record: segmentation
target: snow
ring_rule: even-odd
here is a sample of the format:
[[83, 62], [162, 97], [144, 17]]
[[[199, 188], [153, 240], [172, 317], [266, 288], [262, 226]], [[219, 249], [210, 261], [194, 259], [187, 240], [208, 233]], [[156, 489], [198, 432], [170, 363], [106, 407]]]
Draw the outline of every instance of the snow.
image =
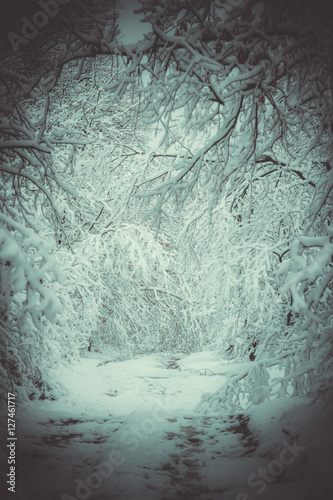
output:
[[[201, 353], [202, 357], [196, 354], [186, 357], [180, 361], [177, 356], [156, 354], [142, 357], [132, 360], [110, 362], [110, 357], [93, 354], [82, 361], [70, 375], [65, 367], [59, 374], [59, 380], [68, 389], [69, 393], [64, 402], [68, 404], [75, 404], [81, 407], [92, 408], [98, 407], [100, 412], [108, 411], [111, 402], [106, 395], [112, 395], [112, 414], [127, 415], [136, 410], [153, 410], [159, 402], [168, 400], [167, 407], [175, 411], [193, 409], [200, 399], [200, 393], [219, 389], [221, 382], [221, 377], [201, 377], [201, 372], [204, 368], [213, 370], [218, 362], [211, 359], [209, 355]], [[89, 379], [85, 381], [84, 386], [81, 382], [88, 372], [90, 373]]]
[[[162, 499], [233, 500], [251, 500], [265, 492], [264, 499], [323, 500], [331, 498], [332, 485], [329, 468], [333, 458], [333, 442], [331, 430], [332, 410], [319, 402], [312, 405], [304, 398], [285, 398], [258, 405], [243, 414], [204, 414], [195, 410], [203, 393], [216, 391], [223, 383], [228, 372], [242, 372], [247, 364], [223, 362], [215, 351], [208, 351], [189, 355], [158, 353], [129, 360], [121, 360], [115, 355], [88, 353], [71, 369], [59, 367], [54, 377], [64, 386], [64, 395], [56, 401], [40, 400], [17, 405], [18, 481], [18, 500], [111, 500], [158, 500]], [[261, 476], [266, 473], [268, 481]]]

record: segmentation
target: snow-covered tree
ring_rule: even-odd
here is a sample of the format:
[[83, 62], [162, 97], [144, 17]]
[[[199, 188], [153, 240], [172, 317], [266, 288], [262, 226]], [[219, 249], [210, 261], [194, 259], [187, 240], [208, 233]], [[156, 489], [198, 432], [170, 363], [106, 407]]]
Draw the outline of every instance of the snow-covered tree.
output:
[[[15, 37], [16, 42], [2, 59], [0, 73], [0, 104], [1, 108], [0, 131], [1, 142], [0, 151], [0, 221], [1, 225], [0, 252], [0, 267], [1, 375], [4, 394], [10, 387], [20, 392], [21, 397], [44, 397], [51, 394], [56, 395], [59, 389], [52, 379], [52, 369], [60, 362], [75, 357], [81, 340], [69, 331], [65, 316], [61, 314], [68, 303], [65, 286], [59, 290], [59, 265], [54, 255], [56, 244], [63, 240], [69, 251], [71, 247], [64, 221], [60, 200], [67, 205], [76, 191], [64, 181], [67, 169], [71, 174], [76, 150], [96, 141], [95, 137], [86, 138], [75, 126], [61, 127], [52, 122], [55, 116], [54, 112], [61, 107], [61, 101], [55, 102], [61, 65], [76, 59], [79, 54], [74, 51], [80, 47], [86, 55], [82, 38], [95, 35], [95, 42], [109, 19], [111, 27], [116, 14], [112, 13], [102, 18], [98, 18], [98, 10], [114, 4], [107, 1], [87, 8], [84, 3], [63, 9], [46, 30], [37, 30], [34, 39], [25, 40]], [[83, 68], [78, 65], [75, 77], [79, 79]], [[110, 29], [109, 37], [114, 36], [114, 30]], [[61, 122], [61, 115], [57, 114], [56, 119]]]
[[[144, 351], [147, 334], [153, 336], [152, 346], [170, 345], [180, 337], [197, 349], [208, 336], [225, 351], [231, 344], [237, 355], [247, 355], [250, 347], [256, 350], [254, 362], [212, 398], [207, 399], [206, 405], [237, 404], [242, 399], [257, 403], [273, 394], [304, 393], [324, 394], [331, 386], [332, 229], [332, 20], [330, 3], [305, 0], [224, 2], [200, 0], [140, 0], [143, 18], [149, 32], [136, 44], [123, 45], [117, 35], [117, 6], [116, 2], [70, 2], [41, 34], [7, 59], [1, 70], [1, 170], [3, 185], [1, 197], [4, 277], [11, 269], [18, 308], [26, 301], [18, 286], [26, 283], [14, 277], [24, 262], [35, 270], [56, 275], [50, 244], [24, 234], [29, 226], [39, 238], [54, 236], [59, 249], [53, 255], [67, 273], [66, 285], [50, 284], [53, 293], [67, 303], [71, 324], [83, 345], [94, 331], [99, 339], [132, 346], [137, 340]], [[92, 312], [88, 331], [83, 332], [73, 305]], [[282, 378], [270, 384], [267, 367], [281, 362]], [[46, 64], [29, 56], [42, 38], [45, 43], [38, 55], [49, 58]], [[155, 126], [159, 145], [153, 147], [144, 134]], [[35, 286], [35, 308], [43, 303], [44, 291]], [[140, 305], [125, 322], [124, 311], [133, 301]], [[7, 249], [19, 247], [17, 260], [7, 261]], [[157, 246], [159, 234], [163, 244], [166, 237], [171, 249]], [[177, 251], [185, 253], [178, 261]], [[169, 326], [164, 336], [163, 323]]]
[[[289, 229], [288, 216], [280, 218], [280, 229], [285, 230], [284, 248], [270, 248], [270, 259], [275, 255], [273, 274], [286, 275], [285, 302], [292, 298], [292, 312], [301, 316], [290, 338], [285, 338], [280, 352], [273, 358], [264, 357], [251, 370], [240, 377], [240, 392], [250, 392], [256, 402], [269, 395], [269, 389], [259, 390], [260, 379], [267, 381], [266, 365], [281, 361], [286, 374], [278, 383], [283, 394], [293, 384], [296, 392], [311, 392], [314, 387], [330, 386], [331, 341], [325, 351], [327, 363], [319, 369], [322, 347], [308, 349], [314, 334], [310, 332], [309, 321], [325, 345], [330, 325], [328, 312], [322, 313], [331, 300], [332, 214], [332, 51], [332, 12], [330, 3], [299, 0], [275, 2], [249, 0], [242, 2], [199, 1], [156, 2], [141, 0], [141, 11], [151, 30], [142, 43], [119, 48], [127, 61], [127, 77], [110, 86], [111, 100], [116, 99], [134, 78], [138, 79], [150, 122], [155, 122], [161, 136], [160, 145], [175, 150], [175, 159], [169, 170], [151, 178], [135, 195], [149, 201], [150, 207], [148, 214], [159, 228], [162, 223], [166, 204], [185, 210], [191, 198], [202, 192], [209, 215], [224, 200], [233, 200], [229, 205], [231, 212], [244, 201], [250, 208], [249, 214], [239, 213], [239, 218], [251, 218], [250, 198], [254, 196], [253, 203], [259, 203], [266, 183], [276, 187], [276, 198], [280, 195], [278, 187], [288, 178], [287, 189], [292, 190], [295, 197], [305, 195], [306, 200], [297, 227]], [[262, 221], [264, 228], [273, 220], [265, 213]], [[254, 192], [254, 184], [264, 186]], [[112, 51], [112, 44], [106, 44], [106, 50]], [[246, 272], [251, 275], [252, 262]], [[310, 363], [303, 361], [310, 356]], [[246, 241], [246, 229], [242, 237]], [[291, 199], [290, 213], [294, 203]], [[239, 262], [239, 273], [243, 265]]]
[[[2, 72], [2, 102], [4, 113], [1, 125], [2, 142], [1, 153], [1, 209], [2, 237], [0, 249], [1, 285], [4, 299], [1, 303], [1, 344], [3, 385], [21, 386], [21, 397], [56, 395], [58, 388], [53, 386], [51, 370], [60, 362], [75, 359], [80, 347], [87, 348], [89, 341], [98, 349], [112, 348], [130, 352], [158, 348], [172, 348], [181, 337], [184, 350], [200, 345], [200, 330], [193, 318], [191, 296], [177, 271], [168, 239], [155, 240], [152, 232], [139, 222], [138, 204], [130, 198], [136, 182], [144, 182], [149, 156], [144, 153], [145, 127], [139, 117], [139, 99], [134, 87], [122, 94], [122, 102], [107, 110], [109, 93], [106, 87], [125, 69], [122, 60], [93, 52], [91, 47], [107, 29], [111, 40], [114, 35], [114, 13], [99, 19], [94, 9], [86, 11], [81, 4], [84, 13], [83, 20], [70, 8], [68, 13], [69, 29], [58, 22], [37, 37], [47, 42], [40, 55], [49, 57], [53, 64], [41, 65], [37, 56], [27, 69], [25, 57], [30, 54], [29, 49], [10, 55]], [[93, 36], [92, 24], [99, 23], [100, 33]], [[100, 3], [94, 7], [106, 10], [107, 4]]]

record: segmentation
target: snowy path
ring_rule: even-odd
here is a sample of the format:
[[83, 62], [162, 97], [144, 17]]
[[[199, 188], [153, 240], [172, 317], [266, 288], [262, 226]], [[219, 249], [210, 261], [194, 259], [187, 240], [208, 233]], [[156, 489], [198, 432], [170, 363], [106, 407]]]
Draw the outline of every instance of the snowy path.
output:
[[[328, 500], [326, 478], [323, 472], [332, 462], [332, 441], [327, 440], [331, 419], [322, 423], [327, 426], [325, 441], [327, 449], [317, 447], [322, 434], [309, 437], [308, 427], [314, 427], [320, 408], [308, 412], [309, 418], [304, 422], [304, 401], [286, 401], [255, 408], [249, 416], [222, 416], [197, 414], [194, 409], [202, 393], [217, 390], [223, 382], [223, 372], [238, 366], [223, 365], [213, 352], [190, 355], [180, 360], [177, 356], [157, 355], [145, 356], [136, 360], [112, 362], [106, 356], [95, 355], [82, 359], [73, 372], [63, 371], [57, 374], [69, 393], [58, 401], [38, 401], [20, 408], [18, 418], [19, 491], [16, 500], [172, 500], [176, 499], [213, 500], [287, 499], [300, 500]], [[295, 457], [288, 451], [289, 463], [278, 470], [276, 463], [286, 440], [290, 445], [296, 438], [301, 449]], [[268, 468], [271, 474], [267, 480], [258, 477], [258, 470]], [[319, 495], [313, 491], [319, 472], [322, 490]], [[312, 461], [320, 462], [319, 471], [313, 472]], [[252, 483], [250, 487], [246, 482], [253, 475]], [[304, 477], [309, 478], [309, 484], [304, 484]]]

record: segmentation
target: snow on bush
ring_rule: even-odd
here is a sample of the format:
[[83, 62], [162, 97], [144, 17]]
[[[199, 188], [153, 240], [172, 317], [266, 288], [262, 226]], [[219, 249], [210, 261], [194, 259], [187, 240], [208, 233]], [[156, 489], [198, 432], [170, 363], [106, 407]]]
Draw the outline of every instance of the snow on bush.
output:
[[[67, 341], [61, 329], [60, 314], [62, 310], [60, 299], [52, 292], [52, 282], [58, 278], [58, 271], [52, 252], [56, 243], [51, 239], [47, 240], [36, 234], [32, 230], [10, 220], [4, 215], [0, 215], [0, 220], [5, 223], [0, 229], [0, 328], [1, 336], [0, 347], [2, 392], [12, 391], [19, 395], [22, 399], [38, 397], [46, 397], [47, 392], [55, 396], [61, 388], [53, 382], [52, 371], [58, 364], [63, 354]], [[11, 225], [13, 229], [10, 233], [5, 225]]]
[[67, 275], [66, 287], [77, 312], [78, 319], [76, 325], [83, 325], [86, 342], [91, 341], [94, 349], [101, 351], [106, 350], [116, 350], [126, 356], [130, 356], [135, 352], [150, 352], [157, 349], [164, 350], [175, 348], [187, 351], [200, 348], [200, 328], [193, 313], [194, 306], [190, 292], [177, 268], [175, 261], [175, 252], [167, 238], [162, 235], [156, 240], [152, 231], [143, 225], [126, 224], [104, 236], [89, 234], [80, 244], [80, 249], [76, 250], [71, 264], [65, 265], [64, 271]]

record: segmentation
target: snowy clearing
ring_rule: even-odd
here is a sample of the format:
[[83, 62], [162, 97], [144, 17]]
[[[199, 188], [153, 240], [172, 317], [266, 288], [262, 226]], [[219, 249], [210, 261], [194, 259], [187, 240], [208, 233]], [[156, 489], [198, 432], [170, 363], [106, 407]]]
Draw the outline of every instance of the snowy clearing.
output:
[[156, 354], [125, 361], [116, 361], [105, 355], [91, 353], [77, 364], [71, 372], [61, 367], [56, 376], [68, 391], [59, 401], [37, 401], [17, 407], [18, 466], [16, 498], [20, 500], [107, 500], [111, 499], [128, 500], [190, 499], [211, 500], [289, 499], [298, 500], [329, 499], [333, 490], [330, 472], [333, 456], [333, 442], [331, 430], [332, 412], [319, 403], [309, 406], [306, 400], [299, 398], [282, 399], [256, 406], [245, 415], [202, 414], [194, 409], [203, 393], [217, 390], [225, 379], [223, 373], [242, 368], [236, 364], [224, 364], [214, 351], [189, 355]]

